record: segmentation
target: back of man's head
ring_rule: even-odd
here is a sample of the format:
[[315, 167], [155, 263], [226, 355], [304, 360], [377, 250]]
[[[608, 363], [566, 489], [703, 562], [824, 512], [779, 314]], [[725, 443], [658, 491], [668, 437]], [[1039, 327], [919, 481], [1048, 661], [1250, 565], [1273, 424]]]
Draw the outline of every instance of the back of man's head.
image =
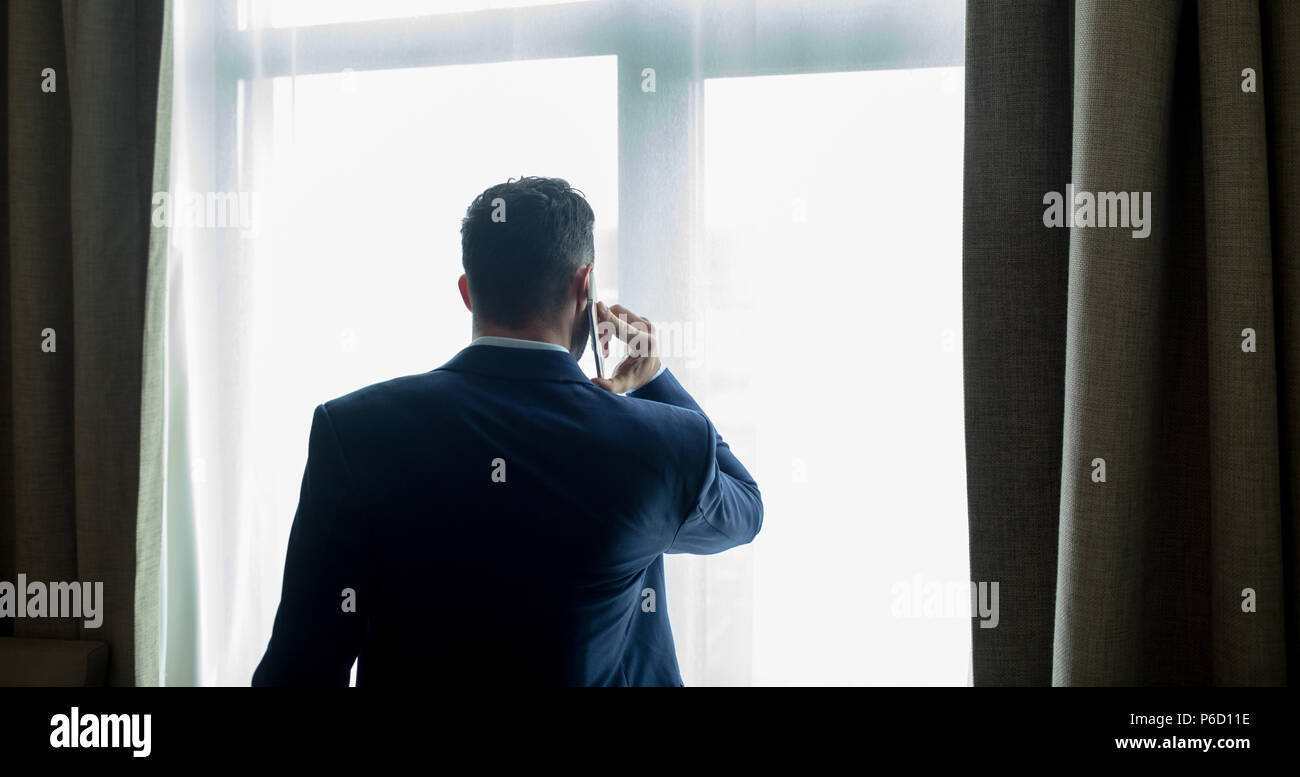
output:
[[462, 258], [475, 318], [514, 329], [551, 317], [563, 307], [576, 272], [594, 259], [593, 212], [582, 193], [560, 178], [527, 177], [490, 187], [472, 201], [461, 224]]

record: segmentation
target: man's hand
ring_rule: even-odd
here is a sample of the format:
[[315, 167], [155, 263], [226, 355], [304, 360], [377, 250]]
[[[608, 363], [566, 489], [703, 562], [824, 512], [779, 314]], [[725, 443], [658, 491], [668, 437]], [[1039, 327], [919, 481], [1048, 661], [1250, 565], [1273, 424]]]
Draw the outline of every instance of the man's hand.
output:
[[627, 345], [627, 354], [614, 370], [610, 378], [591, 378], [595, 384], [613, 393], [623, 393], [640, 388], [658, 373], [660, 365], [651, 322], [618, 305], [609, 308], [597, 301], [597, 324], [600, 346], [604, 355], [608, 358], [610, 341], [615, 335]]

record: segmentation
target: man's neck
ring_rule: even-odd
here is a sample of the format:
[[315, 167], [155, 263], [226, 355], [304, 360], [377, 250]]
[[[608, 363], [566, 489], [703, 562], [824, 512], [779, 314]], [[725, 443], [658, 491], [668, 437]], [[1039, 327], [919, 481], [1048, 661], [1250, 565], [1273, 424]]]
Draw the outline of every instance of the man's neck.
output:
[[567, 337], [561, 333], [544, 327], [528, 327], [520, 329], [512, 329], [491, 325], [476, 325], [473, 329], [472, 337], [490, 336], [551, 343], [567, 349]]

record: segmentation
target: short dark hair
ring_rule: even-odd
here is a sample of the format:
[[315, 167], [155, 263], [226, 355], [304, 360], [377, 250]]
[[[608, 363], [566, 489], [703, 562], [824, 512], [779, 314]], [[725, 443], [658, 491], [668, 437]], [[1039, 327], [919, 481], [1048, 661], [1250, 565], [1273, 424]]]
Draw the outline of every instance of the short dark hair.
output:
[[475, 315], [491, 322], [518, 329], [559, 309], [576, 270], [594, 260], [593, 212], [584, 195], [560, 178], [525, 177], [490, 187], [475, 198], [461, 223], [462, 263], [469, 280], [471, 301]]

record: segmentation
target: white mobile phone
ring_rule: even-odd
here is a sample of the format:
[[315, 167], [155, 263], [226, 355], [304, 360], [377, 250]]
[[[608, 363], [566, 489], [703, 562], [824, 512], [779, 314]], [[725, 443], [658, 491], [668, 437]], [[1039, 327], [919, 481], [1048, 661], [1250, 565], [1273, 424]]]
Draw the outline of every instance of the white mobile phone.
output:
[[588, 276], [588, 312], [591, 344], [596, 363], [597, 377], [605, 378], [605, 362], [598, 332], [598, 322], [596, 310], [596, 287], [594, 277], [594, 266]]

